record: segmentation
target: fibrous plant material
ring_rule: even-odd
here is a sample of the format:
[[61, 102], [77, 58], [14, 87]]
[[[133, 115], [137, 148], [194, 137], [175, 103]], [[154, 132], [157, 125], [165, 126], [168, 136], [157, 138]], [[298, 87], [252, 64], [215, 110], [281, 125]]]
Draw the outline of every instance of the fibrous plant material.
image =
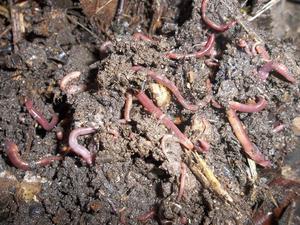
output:
[[199, 154], [195, 152], [192, 152], [192, 157], [189, 158], [189, 163], [188, 165], [191, 170], [199, 180], [205, 187], [210, 189], [223, 199], [229, 202], [233, 202], [232, 198], [227, 191], [223, 188], [221, 184], [215, 176], [213, 172]]

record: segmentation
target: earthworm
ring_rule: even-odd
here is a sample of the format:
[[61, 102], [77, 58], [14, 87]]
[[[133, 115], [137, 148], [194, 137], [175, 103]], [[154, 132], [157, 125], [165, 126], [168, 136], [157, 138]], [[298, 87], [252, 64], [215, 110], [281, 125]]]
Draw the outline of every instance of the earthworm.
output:
[[51, 130], [55, 127], [58, 122], [59, 119], [57, 115], [53, 112], [52, 114], [52, 118], [50, 122], [50, 124], [46, 119], [38, 110], [33, 107], [33, 101], [29, 99], [26, 99], [25, 102], [25, 106], [29, 113], [46, 131], [50, 131]]
[[71, 131], [70, 135], [69, 136], [69, 146], [71, 147], [72, 151], [79, 155], [90, 165], [93, 163], [93, 157], [91, 153], [83, 146], [79, 144], [78, 145], [77, 137], [83, 135], [90, 134], [96, 132], [96, 129], [95, 129], [91, 127], [86, 127], [88, 128], [77, 128]]
[[[192, 111], [197, 111], [199, 107], [199, 106], [188, 103], [186, 101], [183, 97], [175, 84], [167, 78], [156, 73], [154, 71], [148, 70], [147, 75], [149, 76], [158, 83], [164, 86], [170, 90], [175, 96], [180, 104], [185, 108]], [[132, 69], [133, 71], [137, 72], [145, 68], [141, 66], [133, 66]]]
[[272, 220], [273, 214], [272, 212], [265, 213], [265, 215], [263, 212], [259, 212], [255, 214], [253, 218], [253, 224], [256, 225], [270, 225], [272, 224]]
[[260, 152], [256, 145], [251, 142], [247, 133], [245, 130], [243, 125], [236, 113], [234, 109], [228, 109], [227, 112], [227, 116], [230, 124], [236, 136], [243, 148], [245, 153], [253, 160], [258, 164], [264, 167], [268, 167], [271, 166], [271, 162], [266, 159], [265, 159], [264, 155]]
[[272, 61], [268, 61], [270, 62], [266, 62], [263, 66], [259, 68], [258, 73], [259, 76], [261, 80], [265, 81], [268, 77], [270, 72], [273, 71], [275, 71], [282, 76], [288, 81], [294, 84], [295, 82], [296, 84], [296, 79], [294, 78], [292, 74], [289, 73], [288, 68], [284, 65], [280, 63]]
[[235, 20], [231, 21], [226, 24], [220, 25], [218, 25], [211, 21], [206, 15], [207, 6], [208, 0], [202, 0], [201, 9], [201, 15], [203, 20], [206, 24], [209, 27], [218, 32], [223, 32], [227, 30], [231, 27], [235, 25], [236, 23], [236, 21]]
[[62, 157], [60, 156], [47, 156], [41, 159], [36, 162], [36, 165], [41, 166], [45, 166], [57, 160], [62, 160]]
[[180, 216], [179, 222], [180, 220], [180, 225], [184, 225], [188, 224], [188, 219], [184, 216]]
[[270, 56], [268, 52], [265, 48], [265, 47], [260, 44], [261, 43], [257, 43], [255, 44], [254, 44], [252, 48], [252, 52], [257, 52], [265, 62], [267, 62], [271, 61], [271, 60]]
[[82, 92], [86, 90], [86, 85], [82, 84], [69, 84], [74, 80], [79, 79], [81, 72], [79, 71], [73, 71], [75, 72], [71, 72], [64, 76], [60, 83], [60, 89], [66, 93], [71, 95], [76, 94]]
[[258, 98], [258, 102], [254, 104], [245, 104], [234, 101], [230, 101], [229, 104], [230, 108], [240, 112], [246, 112], [250, 113], [255, 112], [259, 112], [264, 109], [267, 105], [267, 101], [264, 98], [260, 97]]
[[198, 146], [196, 143], [195, 145], [195, 149], [200, 152], [203, 153], [207, 153], [209, 151], [210, 147], [210, 145], [207, 141], [199, 139], [198, 142]]
[[278, 177], [272, 180], [272, 181], [267, 184], [270, 186], [282, 186], [287, 188], [294, 187], [292, 186], [300, 187], [300, 182], [299, 182], [296, 180], [287, 179], [283, 177]]
[[145, 222], [149, 220], [150, 219], [151, 219], [155, 216], [156, 212], [154, 208], [151, 209], [151, 210], [137, 217], [137, 221], [138, 220], [142, 222]]
[[252, 56], [252, 53], [248, 44], [244, 39], [238, 39], [236, 42], [239, 47], [244, 49], [247, 54], [251, 56]]
[[223, 108], [222, 107], [221, 104], [217, 102], [213, 97], [211, 100], [211, 105], [216, 108], [219, 109]]
[[132, 94], [128, 93], [126, 93], [126, 97], [124, 109], [124, 117], [125, 121], [129, 122], [131, 121], [130, 116], [130, 112], [132, 108], [132, 100], [133, 102]]
[[284, 128], [285, 130], [286, 124], [280, 124], [276, 126], [272, 129], [272, 130], [273, 133], [277, 133], [283, 130]]
[[158, 74], [150, 70], [149, 70], [147, 74], [158, 83], [168, 88], [175, 96], [180, 104], [185, 108], [192, 111], [197, 111], [199, 107], [196, 105], [191, 104], [187, 102], [186, 101], [183, 97], [175, 84], [171, 81], [165, 77]]
[[132, 36], [135, 41], [140, 41], [151, 42], [155, 42], [152, 38], [140, 32], [137, 32], [132, 35], [134, 36]]
[[211, 58], [209, 59], [207, 59], [203, 62], [207, 65], [206, 66], [214, 68], [212, 67], [219, 67], [220, 65], [219, 61], [217, 59]]
[[186, 167], [185, 163], [181, 162], [181, 166], [180, 171], [181, 171], [180, 180], [179, 192], [177, 197], [177, 201], [180, 201], [183, 195], [184, 191], [186, 177], [187, 171], [187, 165]]
[[207, 56], [210, 55], [210, 52], [215, 42], [215, 35], [213, 34], [211, 34], [208, 39], [203, 49], [194, 53], [187, 54], [183, 54], [171, 53], [166, 54], [166, 57], [170, 59], [176, 59], [174, 60], [189, 58], [196, 57], [194, 58], [199, 58], [203, 56]]
[[170, 118], [169, 118], [157, 107], [154, 104], [143, 91], [139, 91], [136, 95], [137, 98], [144, 108], [152, 114], [164, 124], [168, 129], [172, 131], [179, 140], [179, 142], [187, 148], [187, 149], [192, 150], [194, 146], [193, 145], [191, 141], [180, 131]]
[[57, 160], [61, 160], [63, 158], [59, 156], [48, 156], [41, 159], [36, 162], [30, 163], [23, 161], [20, 156], [18, 146], [13, 142], [7, 139], [5, 144], [7, 149], [7, 155], [10, 161], [15, 167], [27, 171], [25, 170], [30, 170], [34, 168], [36, 166], [45, 166]]
[[108, 133], [112, 135], [113, 135], [114, 139], [116, 139], [120, 137], [120, 135], [118, 131], [114, 129], [109, 128], [108, 130], [107, 128], [107, 133]]

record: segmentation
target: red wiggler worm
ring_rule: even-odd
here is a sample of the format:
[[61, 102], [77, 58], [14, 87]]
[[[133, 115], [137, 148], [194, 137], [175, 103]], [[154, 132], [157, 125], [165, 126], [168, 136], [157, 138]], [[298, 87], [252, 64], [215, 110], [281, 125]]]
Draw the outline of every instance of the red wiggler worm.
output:
[[52, 113], [52, 118], [50, 123], [46, 120], [44, 116], [36, 109], [33, 107], [33, 103], [32, 100], [28, 99], [26, 99], [25, 102], [25, 106], [29, 113], [46, 131], [50, 131], [51, 130], [55, 127], [58, 122], [59, 118], [58, 117], [55, 113]]
[[256, 145], [251, 142], [247, 133], [242, 123], [233, 109], [228, 109], [227, 112], [227, 117], [232, 128], [237, 138], [242, 146], [245, 153], [253, 160], [258, 164], [264, 167], [268, 167], [271, 166], [271, 162], [266, 159], [265, 159], [264, 155], [260, 152]]
[[79, 136], [89, 134], [96, 132], [96, 129], [95, 129], [91, 127], [86, 127], [88, 128], [77, 128], [71, 131], [70, 135], [69, 136], [69, 146], [71, 147], [72, 151], [79, 155], [90, 165], [93, 163], [93, 157], [89, 150], [87, 149], [83, 146], [78, 143], [77, 138]]
[[288, 68], [284, 65], [280, 63], [272, 61], [268, 61], [270, 62], [266, 62], [263, 66], [259, 68], [258, 73], [259, 76], [261, 80], [265, 81], [268, 77], [270, 72], [273, 71], [277, 72], [279, 74], [283, 77], [288, 81], [294, 84], [296, 83], [296, 79], [294, 78], [292, 74], [289, 73]]
[[213, 34], [211, 34], [208, 39], [206, 44], [205, 44], [204, 48], [199, 51], [195, 52], [196, 53], [185, 54], [171, 53], [167, 53], [166, 56], [167, 58], [176, 60], [180, 59], [193, 58], [191, 57], [199, 58], [203, 56], [209, 56], [211, 54], [211, 50], [215, 42], [215, 35]]
[[218, 25], [216, 24], [207, 17], [206, 14], [208, 0], [202, 0], [201, 9], [201, 15], [203, 20], [206, 24], [209, 27], [218, 32], [223, 32], [227, 30], [236, 24], [236, 21], [234, 20], [227, 23], [228, 24]]
[[229, 104], [230, 108], [231, 108], [240, 112], [249, 112], [247, 113], [255, 112], [259, 112], [264, 109], [267, 105], [267, 101], [264, 98], [260, 97], [258, 98], [258, 102], [254, 104], [245, 104], [234, 101], [230, 101]]
[[187, 149], [192, 150], [194, 146], [192, 142], [180, 131], [170, 118], [169, 118], [157, 107], [154, 104], [143, 91], [139, 91], [136, 95], [136, 96], [139, 101], [144, 107], [147, 111], [148, 111], [163, 123], [168, 129], [172, 131], [179, 140], [180, 143], [187, 148]]
[[5, 144], [6, 146], [7, 151], [7, 155], [10, 161], [15, 167], [27, 171], [25, 170], [30, 170], [35, 168], [37, 166], [45, 166], [57, 160], [62, 160], [62, 157], [60, 156], [47, 156], [35, 162], [29, 163], [23, 160], [22, 159], [20, 155], [18, 147], [13, 141], [7, 140]]

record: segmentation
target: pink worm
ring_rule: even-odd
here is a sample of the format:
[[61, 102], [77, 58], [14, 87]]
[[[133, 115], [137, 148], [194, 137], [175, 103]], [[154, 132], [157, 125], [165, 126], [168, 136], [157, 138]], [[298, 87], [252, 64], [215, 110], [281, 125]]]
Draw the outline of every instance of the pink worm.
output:
[[195, 145], [195, 149], [200, 152], [203, 153], [207, 153], [210, 149], [210, 145], [207, 141], [199, 139], [198, 141], [199, 145]]
[[247, 133], [244, 128], [244, 126], [233, 109], [228, 109], [227, 112], [227, 116], [230, 124], [237, 138], [241, 144], [243, 148], [245, 153], [253, 160], [258, 164], [264, 167], [269, 167], [271, 166], [271, 162], [266, 159], [265, 159], [264, 155], [260, 152], [256, 145], [251, 142]]
[[227, 30], [231, 27], [235, 25], [236, 23], [236, 21], [235, 20], [231, 21], [226, 24], [222, 25], [218, 25], [211, 21], [206, 15], [207, 6], [208, 0], [202, 0], [201, 9], [201, 15], [203, 20], [206, 24], [208, 26], [214, 30], [218, 32], [223, 32]]
[[156, 212], [154, 208], [149, 211], [137, 217], [137, 220], [144, 222], [148, 221], [148, 220], [153, 218], [155, 216]]
[[211, 58], [213, 59], [207, 59], [203, 62], [209, 67], [219, 67], [220, 65], [218, 61], [218, 60]]
[[248, 55], [252, 56], [252, 53], [248, 44], [244, 39], [238, 39], [237, 41], [237, 45], [241, 48], [243, 48]]
[[286, 125], [287, 124], [280, 124], [278, 125], [272, 129], [273, 134], [274, 133], [277, 133], [285, 129]]
[[80, 78], [81, 72], [79, 71], [73, 71], [75, 72], [71, 72], [64, 76], [60, 83], [60, 89], [66, 93], [71, 95], [76, 94], [82, 92], [86, 90], [86, 85], [82, 84], [70, 84], [72, 81]]
[[294, 78], [292, 74], [289, 73], [288, 68], [284, 65], [280, 63], [272, 61], [268, 61], [270, 62], [266, 62], [258, 71], [258, 74], [261, 80], [265, 81], [268, 77], [270, 72], [273, 71], [277, 72], [279, 74], [285, 78], [288, 81], [294, 84], [296, 83], [296, 79]]
[[264, 98], [260, 97], [257, 103], [253, 104], [243, 104], [238, 102], [232, 101], [229, 102], [229, 104], [230, 108], [241, 112], [246, 112], [250, 113], [255, 112], [259, 112], [264, 109], [267, 105], [267, 101]]
[[27, 171], [25, 170], [30, 170], [34, 168], [36, 166], [45, 166], [57, 160], [62, 160], [62, 157], [60, 156], [48, 156], [41, 159], [36, 162], [30, 163], [23, 161], [20, 156], [18, 146], [13, 142], [9, 140], [7, 140], [5, 144], [6, 144], [7, 152], [8, 157], [10, 161], [15, 167]]
[[70, 135], [69, 136], [69, 146], [71, 147], [72, 151], [79, 155], [90, 165], [93, 163], [93, 157], [91, 153], [83, 146], [79, 144], [78, 145], [77, 137], [83, 135], [90, 134], [96, 132], [96, 129], [89, 127], [87, 128], [77, 128], [71, 131]]
[[208, 39], [206, 44], [205, 44], [204, 48], [199, 51], [195, 52], [196, 53], [184, 54], [168, 53], [166, 56], [167, 58], [172, 59], [179, 60], [177, 59], [193, 58], [191, 57], [199, 58], [203, 56], [207, 56], [211, 54], [210, 52], [215, 42], [215, 35], [213, 34], [211, 34]]
[[125, 121], [129, 122], [131, 121], [130, 116], [130, 112], [132, 108], [132, 104], [133, 100], [132, 95], [130, 93], [126, 93], [126, 98], [124, 110], [124, 117]]
[[273, 214], [272, 212], [262, 213], [264, 212], [256, 212], [254, 216], [252, 220], [253, 220], [252, 223], [254, 225], [270, 225], [272, 224], [272, 220]]
[[37, 110], [33, 107], [33, 103], [32, 100], [28, 99], [26, 99], [25, 104], [25, 106], [29, 113], [46, 131], [50, 131], [51, 130], [55, 127], [58, 122], [59, 118], [58, 117], [55, 113], [52, 114], [52, 118], [50, 123], [48, 123], [48, 122], [42, 114]]
[[[165, 77], [158, 74], [150, 70], [147, 73], [148, 77], [149, 76], [158, 83], [168, 88], [175, 96], [180, 104], [185, 108], [192, 111], [197, 111], [199, 107], [199, 106], [188, 103], [186, 101], [183, 97], [175, 84], [171, 81]], [[135, 66], [131, 68], [135, 71], [138, 71], [144, 68], [140, 66]]]
[[253, 52], [257, 52], [262, 58], [265, 62], [267, 62], [271, 61], [271, 60], [270, 56], [268, 52], [265, 48], [265, 47], [260, 44], [254, 44], [253, 48], [255, 49], [251, 51]]
[[187, 165], [186, 167], [185, 163], [181, 162], [181, 171], [180, 169], [181, 173], [180, 180], [179, 192], [177, 197], [177, 201], [180, 201], [183, 195], [184, 191], [185, 184], [187, 171]]
[[187, 149], [192, 150], [194, 147], [193, 143], [180, 131], [170, 118], [169, 118], [157, 107], [154, 104], [147, 96], [143, 91], [139, 91], [137, 95], [136, 96], [139, 101], [144, 107], [144, 108], [152, 114], [164, 124], [168, 129], [172, 131], [179, 140], [179, 142], [187, 148]]
[[155, 73], [156, 72], [150, 71], [148, 71], [148, 75], [158, 83], [163, 85], [167, 87], [175, 96], [181, 105], [185, 108], [192, 111], [197, 111], [198, 108], [200, 108], [196, 105], [190, 104], [186, 102], [186, 101], [181, 94], [178, 89], [176, 85], [168, 79], [167, 78]]
[[133, 39], [137, 41], [141, 41], [142, 39], [142, 41], [151, 42], [155, 42], [152, 38], [140, 32], [135, 33], [133, 35]]

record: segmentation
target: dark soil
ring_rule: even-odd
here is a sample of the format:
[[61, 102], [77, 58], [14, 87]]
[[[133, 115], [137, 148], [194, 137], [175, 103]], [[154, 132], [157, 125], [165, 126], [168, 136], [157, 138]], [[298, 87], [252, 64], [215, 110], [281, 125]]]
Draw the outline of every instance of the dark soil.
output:
[[[122, 12], [118, 1], [108, 2], [108, 9], [96, 13], [94, 4], [105, 5], [105, 1], [15, 1], [13, 7], [23, 14], [26, 28], [19, 41], [15, 39], [11, 18], [5, 14], [9, 2], [2, 1], [0, 11], [0, 141], [0, 224], [24, 224], [160, 224], [300, 224], [299, 177], [299, 141], [292, 128], [293, 119], [300, 116], [300, 61], [299, 30], [295, 31], [295, 23], [299, 23], [299, 4], [291, 3], [274, 7], [252, 22], [245, 22], [263, 5], [263, 1], [232, 1], [209, 1], [207, 16], [219, 25], [235, 17], [239, 23], [224, 33], [216, 33], [215, 59], [219, 65], [210, 68], [205, 62], [209, 57], [170, 60], [164, 56], [169, 52], [192, 52], [196, 49], [201, 49], [209, 34], [214, 33], [201, 19], [201, 1], [181, 0], [125, 1]], [[202, 156], [233, 201], [229, 202], [203, 183], [195, 173], [187, 169], [184, 194], [179, 202], [178, 197], [182, 161], [190, 167], [191, 154], [172, 135], [166, 139], [166, 147], [162, 149], [161, 138], [172, 133], [134, 98], [129, 122], [123, 123], [126, 93], [135, 93], [142, 89], [153, 101], [158, 98], [150, 87], [154, 83], [144, 71], [134, 72], [131, 67], [136, 65], [143, 66], [165, 76], [175, 83], [188, 102], [198, 103], [208, 95], [207, 80], [211, 80], [213, 97], [222, 107], [216, 107], [208, 103], [195, 112], [183, 108], [174, 97], [168, 100], [162, 111], [178, 122], [178, 126], [194, 144], [199, 139], [204, 139], [211, 144], [210, 151]], [[252, 141], [272, 163], [272, 168], [263, 168], [257, 165], [257, 177], [250, 172], [248, 160], [226, 117], [226, 109], [231, 100], [244, 103], [261, 95], [269, 102], [267, 108], [257, 113], [237, 113]], [[264, 63], [260, 55], [249, 55], [236, 44], [240, 37], [252, 45], [258, 37], [265, 45], [272, 59], [284, 63], [297, 80], [297, 84], [291, 84], [273, 72], [264, 83], [257, 77], [257, 69]], [[34, 162], [47, 155], [63, 155], [63, 160], [27, 171], [15, 168], [8, 158], [6, 144], [7, 139], [16, 142], [23, 161]], [[96, 133], [80, 137], [79, 142], [95, 155], [95, 162], [90, 166], [68, 148], [68, 134], [77, 127], [93, 127], [97, 129]], [[51, 131], [45, 131], [30, 115], [24, 105], [25, 99], [32, 99], [35, 107], [50, 121], [53, 109], [59, 116], [59, 124]], [[75, 85], [85, 85], [85, 89], [69, 95], [60, 88], [60, 82], [66, 74], [80, 70], [80, 76]], [[144, 33], [154, 41], [135, 40], [132, 35], [138, 31]], [[101, 46], [106, 40], [112, 43], [106, 51], [101, 50]], [[285, 129], [276, 133], [272, 128], [284, 123]], [[260, 222], [271, 212], [273, 221]], [[277, 29], [281, 22], [287, 27], [286, 32]], [[58, 141], [57, 132], [63, 132], [64, 138]], [[153, 216], [146, 220], [141, 217], [150, 212]], [[210, 125], [204, 128], [203, 119]], [[277, 15], [282, 15], [282, 20], [278, 21]], [[276, 214], [274, 209], [281, 212]]]

